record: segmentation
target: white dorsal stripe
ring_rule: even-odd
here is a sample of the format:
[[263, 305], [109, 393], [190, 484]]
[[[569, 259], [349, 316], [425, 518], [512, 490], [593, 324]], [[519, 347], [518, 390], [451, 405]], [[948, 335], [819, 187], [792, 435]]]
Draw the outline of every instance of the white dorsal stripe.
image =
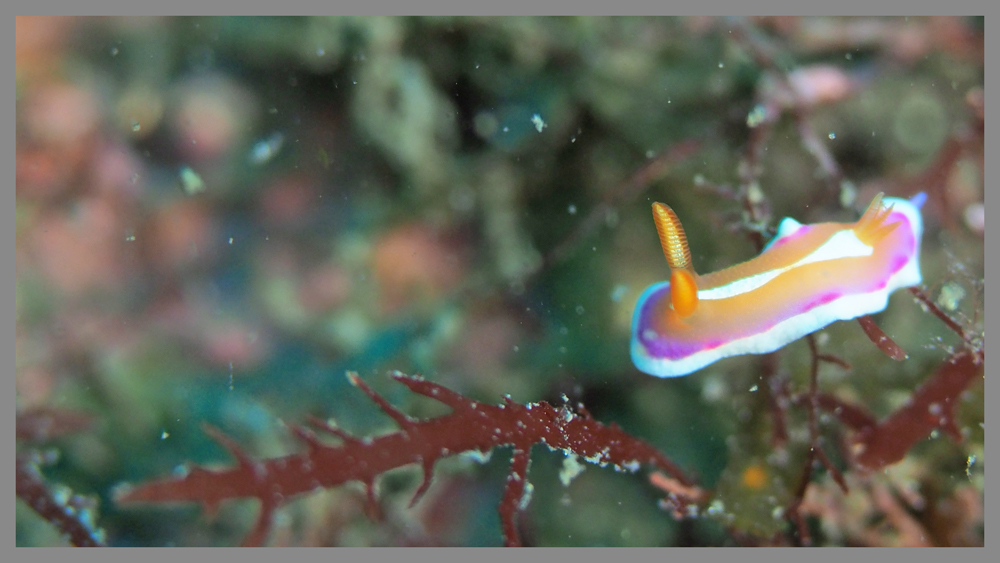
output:
[[719, 287], [698, 291], [698, 300], [715, 300], [728, 298], [758, 289], [783, 273], [801, 266], [813, 263], [852, 257], [859, 257], [870, 256], [873, 252], [873, 248], [867, 245], [857, 238], [852, 229], [845, 229], [837, 232], [815, 250], [797, 262], [788, 266], [771, 270], [740, 279]]

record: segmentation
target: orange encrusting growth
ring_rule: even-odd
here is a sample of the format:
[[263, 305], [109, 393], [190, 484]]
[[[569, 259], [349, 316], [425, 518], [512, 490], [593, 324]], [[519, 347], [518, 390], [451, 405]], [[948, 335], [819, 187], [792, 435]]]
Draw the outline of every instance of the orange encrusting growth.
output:
[[885, 221], [891, 214], [893, 206], [883, 207], [881, 203], [884, 194], [880, 192], [875, 197], [864, 214], [857, 222], [853, 228], [854, 235], [865, 244], [873, 248], [876, 244], [897, 227], [900, 223], [885, 224]]
[[767, 484], [767, 480], [768, 476], [766, 471], [758, 464], [755, 463], [750, 465], [743, 471], [741, 480], [744, 487], [754, 490], [759, 490], [764, 488]]
[[697, 275], [693, 268], [690, 252], [685, 232], [677, 216], [669, 206], [657, 202], [652, 205], [654, 221], [665, 257], [671, 270], [671, 304], [677, 315], [681, 317], [687, 317], [694, 313], [698, 304], [698, 292]]

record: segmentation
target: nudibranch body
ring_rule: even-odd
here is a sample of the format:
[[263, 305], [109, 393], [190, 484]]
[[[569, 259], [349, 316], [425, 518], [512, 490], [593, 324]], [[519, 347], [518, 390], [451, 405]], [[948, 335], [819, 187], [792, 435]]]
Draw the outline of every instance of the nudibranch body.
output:
[[671, 272], [671, 280], [653, 285], [644, 292], [637, 303], [632, 322], [631, 356], [638, 370], [661, 378], [686, 375], [728, 356], [769, 353], [836, 321], [850, 319], [884, 310], [893, 290], [920, 284], [919, 256], [923, 222], [919, 209], [926, 197], [922, 193], [910, 200], [884, 197], [879, 193], [858, 222], [804, 225], [788, 217], [781, 221], [777, 233], [759, 256], [743, 263], [706, 275], [695, 274], [683, 229], [672, 210], [663, 204], [653, 203], [654, 219]]

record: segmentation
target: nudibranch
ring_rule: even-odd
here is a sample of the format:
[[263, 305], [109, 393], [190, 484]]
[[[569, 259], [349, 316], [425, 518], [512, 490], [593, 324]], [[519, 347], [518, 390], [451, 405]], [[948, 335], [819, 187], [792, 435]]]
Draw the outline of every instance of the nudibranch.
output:
[[769, 353], [836, 321], [850, 319], [884, 310], [893, 290], [920, 284], [919, 252], [923, 227], [920, 208], [927, 197], [921, 193], [911, 199], [885, 198], [880, 192], [857, 222], [804, 225], [789, 217], [781, 220], [776, 234], [757, 258], [710, 274], [698, 275], [692, 266], [690, 250], [680, 221], [668, 205], [653, 203], [654, 222], [671, 272], [670, 280], [650, 286], [639, 298], [632, 321], [631, 357], [638, 370], [661, 378], [686, 375], [728, 356]]

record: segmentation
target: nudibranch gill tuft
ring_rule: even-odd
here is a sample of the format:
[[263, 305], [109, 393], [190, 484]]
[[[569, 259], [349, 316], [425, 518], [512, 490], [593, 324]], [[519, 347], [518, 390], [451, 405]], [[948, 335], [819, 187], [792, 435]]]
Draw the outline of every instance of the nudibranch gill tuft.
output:
[[920, 193], [911, 199], [885, 198], [880, 192], [857, 222], [804, 225], [788, 217], [781, 221], [775, 236], [758, 257], [711, 274], [698, 275], [693, 267], [685, 233], [675, 213], [663, 203], [653, 203], [654, 222], [671, 272], [670, 281], [653, 285], [644, 292], [637, 303], [632, 322], [631, 356], [638, 370], [661, 378], [686, 375], [728, 356], [768, 353], [839, 320], [846, 320], [883, 310], [893, 290], [920, 284], [919, 252], [923, 226], [920, 208], [927, 197]]

